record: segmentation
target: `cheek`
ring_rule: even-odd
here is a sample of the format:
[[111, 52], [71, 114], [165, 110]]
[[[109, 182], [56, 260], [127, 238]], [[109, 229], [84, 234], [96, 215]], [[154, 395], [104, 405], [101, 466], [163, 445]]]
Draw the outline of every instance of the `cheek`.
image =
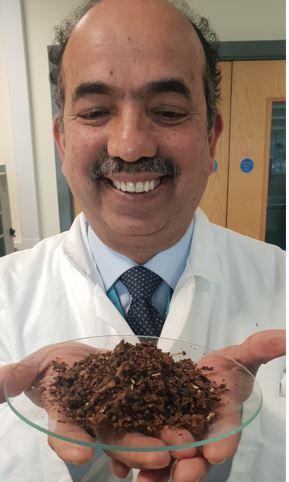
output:
[[179, 142], [175, 149], [176, 154], [175, 157], [181, 169], [183, 176], [182, 176], [185, 183], [197, 177], [203, 173], [205, 174], [209, 172], [210, 166], [210, 153], [209, 149], [208, 140], [205, 136], [201, 137], [193, 136], [188, 137], [184, 137], [183, 139], [179, 139]]
[[176, 193], [180, 200], [186, 200], [190, 203], [194, 203], [199, 201], [207, 184], [210, 172], [210, 155], [208, 143], [204, 137], [203, 140], [199, 139], [195, 139], [186, 143], [185, 142], [179, 147], [178, 156], [178, 162], [181, 169], [181, 174], [178, 181], [178, 185]]
[[63, 172], [65, 176], [73, 177], [75, 175], [88, 176], [90, 173], [91, 167], [94, 163], [97, 157], [97, 154], [99, 150], [99, 146], [91, 136], [82, 136], [78, 134], [80, 133], [75, 133], [75, 135], [71, 135], [66, 144], [65, 156], [62, 168]]

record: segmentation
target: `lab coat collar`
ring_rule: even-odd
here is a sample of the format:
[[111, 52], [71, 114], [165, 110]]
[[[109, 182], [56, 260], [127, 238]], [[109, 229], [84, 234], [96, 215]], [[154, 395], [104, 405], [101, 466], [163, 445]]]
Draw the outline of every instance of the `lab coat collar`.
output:
[[104, 286], [102, 280], [92, 256], [87, 237], [87, 222], [84, 214], [80, 213], [75, 219], [70, 229], [64, 238], [63, 243], [63, 250], [65, 255], [72, 265], [88, 279], [91, 283], [100, 285], [104, 291]]
[[[221, 282], [222, 276], [221, 264], [212, 228], [208, 219], [202, 210], [198, 208], [195, 213], [194, 234], [186, 268], [184, 273], [185, 277], [198, 276], [216, 283]], [[104, 288], [101, 277], [93, 260], [86, 234], [87, 224], [85, 216], [82, 212], [75, 219], [70, 230], [63, 239], [63, 249], [66, 256], [78, 271], [82, 272], [85, 277]]]
[[188, 258], [186, 273], [194, 276], [198, 276], [213, 282], [218, 283], [222, 281], [222, 274], [221, 263], [211, 224], [203, 211], [199, 208], [196, 209], [195, 217], [194, 235], [192, 239], [192, 243], [190, 252]]

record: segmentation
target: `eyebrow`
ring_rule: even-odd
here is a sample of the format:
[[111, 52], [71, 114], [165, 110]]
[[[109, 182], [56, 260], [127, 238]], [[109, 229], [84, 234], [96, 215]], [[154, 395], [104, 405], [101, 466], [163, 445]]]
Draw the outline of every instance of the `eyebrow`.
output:
[[169, 92], [178, 93], [185, 97], [187, 100], [191, 100], [191, 93], [189, 89], [183, 80], [179, 79], [171, 78], [173, 79], [163, 79], [155, 81], [149, 82], [144, 88], [139, 90], [148, 94], [153, 95]]
[[113, 95], [114, 91], [115, 90], [110, 87], [105, 83], [98, 81], [100, 82], [89, 82], [83, 83], [76, 87], [76, 88], [73, 95], [73, 102], [75, 102], [81, 98], [86, 96], [89, 95], [96, 94], [109, 95]]
[[[191, 93], [185, 82], [181, 79], [173, 78], [166, 79], [162, 79], [150, 82], [142, 88], [133, 91], [133, 97], [143, 97], [147, 95], [155, 95], [163, 93], [170, 92], [181, 94], [187, 100], [191, 100]], [[81, 98], [86, 96], [95, 94], [106, 95], [115, 95], [119, 94], [119, 90], [105, 83], [100, 81], [94, 82], [87, 82], [83, 83], [76, 87], [73, 96], [73, 101], [74, 103]]]

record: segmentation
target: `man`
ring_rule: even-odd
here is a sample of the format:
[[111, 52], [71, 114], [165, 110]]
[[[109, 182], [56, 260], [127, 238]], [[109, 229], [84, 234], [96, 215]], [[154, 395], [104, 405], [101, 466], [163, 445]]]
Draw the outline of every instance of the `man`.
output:
[[[280, 411], [280, 382], [283, 370], [284, 336], [281, 330], [284, 304], [283, 256], [280, 250], [210, 224], [198, 206], [211, 171], [217, 142], [222, 130], [222, 120], [217, 108], [219, 84], [215, 50], [206, 38], [211, 35], [204, 20], [193, 26], [188, 16], [165, 0], [102, 0], [88, 3], [72, 23], [66, 23], [59, 32], [58, 97], [60, 112], [54, 123], [54, 136], [62, 163], [63, 172], [83, 213], [77, 218], [70, 231], [39, 243], [33, 250], [9, 256], [1, 261], [1, 364], [14, 362], [36, 351], [27, 360], [35, 376], [45, 370], [51, 360], [51, 347], [41, 348], [52, 343], [85, 336], [119, 334], [148, 334], [189, 341], [215, 349], [238, 344], [226, 349], [226, 353], [256, 372], [262, 362], [275, 361], [258, 371], [260, 380], [266, 380], [266, 410], [255, 431], [259, 439], [245, 431], [228, 480], [236, 482], [280, 480], [280, 445], [282, 441], [278, 434], [272, 443], [268, 440]], [[131, 468], [139, 468], [138, 482], [167, 481], [172, 464], [172, 481], [193, 482], [207, 475], [211, 466], [232, 457], [239, 443], [236, 437], [203, 448], [172, 456], [166, 452], [148, 454], [110, 453], [115, 476], [126, 477]], [[126, 273], [138, 265], [145, 266], [129, 274], [158, 277], [158, 285], [152, 296], [152, 303], [140, 306], [135, 300]], [[71, 446], [51, 437], [50, 445], [65, 462], [84, 463], [93, 457], [90, 448]], [[12, 461], [7, 454], [11, 469], [5, 480], [17, 481]], [[0, 370], [2, 385], [13, 367], [9, 365]], [[134, 315], [139, 309], [146, 318], [147, 323], [139, 323]], [[176, 434], [172, 433], [155, 443], [170, 443]], [[3, 424], [3, 437], [8, 436], [9, 422]], [[11, 418], [6, 406], [2, 406], [2, 415]], [[24, 389], [30, 385], [22, 380], [17, 389]], [[40, 480], [45, 480], [39, 468]]]

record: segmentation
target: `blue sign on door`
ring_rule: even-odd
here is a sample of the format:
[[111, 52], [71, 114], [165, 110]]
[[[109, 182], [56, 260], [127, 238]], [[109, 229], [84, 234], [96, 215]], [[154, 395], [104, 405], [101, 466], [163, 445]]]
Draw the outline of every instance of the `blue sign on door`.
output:
[[246, 158], [244, 159], [243, 159], [240, 165], [241, 170], [245, 173], [247, 173], [251, 172], [254, 168], [254, 161], [252, 159]]

